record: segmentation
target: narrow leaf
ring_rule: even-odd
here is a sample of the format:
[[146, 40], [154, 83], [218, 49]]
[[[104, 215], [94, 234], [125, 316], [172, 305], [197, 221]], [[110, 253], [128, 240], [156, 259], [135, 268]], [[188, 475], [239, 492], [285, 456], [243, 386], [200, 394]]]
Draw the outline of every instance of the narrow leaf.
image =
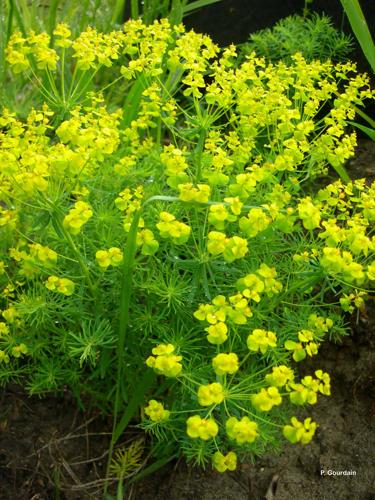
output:
[[348, 122], [363, 132], [374, 141], [375, 141], [375, 129], [364, 126], [355, 122]]
[[194, 11], [195, 10], [200, 9], [207, 6], [218, 2], [222, 0], [196, 0], [186, 5], [183, 9], [183, 15], [185, 15]]
[[140, 405], [143, 401], [145, 393], [148, 391], [154, 382], [155, 378], [155, 373], [151, 370], [146, 369], [146, 370], [142, 378], [138, 384], [134, 389], [134, 395], [128, 404], [124, 413], [113, 434], [113, 442], [116, 443], [119, 438], [124, 431], [131, 420], [138, 410]]
[[375, 73], [375, 46], [370, 32], [364, 15], [358, 0], [341, 0], [342, 5], [348, 18], [353, 31], [374, 73]]

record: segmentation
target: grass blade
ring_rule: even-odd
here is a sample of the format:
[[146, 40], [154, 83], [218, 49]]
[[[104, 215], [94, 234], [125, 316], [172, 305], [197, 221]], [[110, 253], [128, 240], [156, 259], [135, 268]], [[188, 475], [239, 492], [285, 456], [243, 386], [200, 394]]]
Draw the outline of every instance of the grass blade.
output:
[[375, 46], [364, 15], [358, 0], [341, 0], [342, 5], [348, 18], [353, 31], [374, 73], [375, 73]]
[[169, 455], [160, 459], [153, 463], [149, 466], [144, 469], [134, 477], [127, 481], [126, 486], [130, 485], [131, 484], [136, 481], [140, 480], [156, 471], [165, 465], [169, 462], [177, 458], [179, 456], [176, 454], [172, 455]]
[[191, 13], [196, 10], [218, 2], [222, 0], [196, 0], [183, 7], [183, 15], [185, 15]]
[[355, 122], [348, 122], [366, 134], [368, 137], [374, 141], [375, 141], [375, 130], [374, 128], [370, 128], [363, 125], [359, 124]]
[[49, 33], [51, 37], [53, 36], [53, 32], [56, 26], [57, 16], [57, 11], [59, 4], [59, 0], [52, 0], [49, 7]]
[[137, 412], [141, 403], [142, 403], [145, 394], [150, 388], [154, 382], [155, 378], [155, 373], [151, 370], [147, 369], [144, 375], [140, 381], [137, 385], [134, 390], [134, 396], [129, 402], [123, 415], [121, 419], [117, 425], [113, 435], [114, 444], [116, 443], [122, 434], [133, 417]]
[[114, 7], [112, 16], [111, 21], [111, 25], [117, 24], [122, 22], [122, 17], [125, 10], [126, 4], [126, 0], [116, 0], [116, 3]]

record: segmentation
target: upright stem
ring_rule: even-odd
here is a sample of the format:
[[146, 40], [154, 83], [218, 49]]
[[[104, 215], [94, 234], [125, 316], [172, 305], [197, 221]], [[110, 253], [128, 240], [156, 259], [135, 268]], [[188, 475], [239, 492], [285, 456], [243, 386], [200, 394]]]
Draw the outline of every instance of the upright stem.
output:
[[206, 136], [206, 132], [205, 128], [202, 127], [200, 131], [200, 135], [197, 144], [195, 154], [196, 152], [197, 167], [196, 176], [196, 180], [197, 184], [199, 182], [201, 178], [202, 168], [202, 154], [205, 140]]
[[61, 92], [64, 105], [65, 105], [66, 100], [65, 99], [65, 48], [64, 46], [62, 50], [61, 61]]
[[[122, 271], [122, 283], [119, 308], [120, 313], [119, 318], [119, 329], [117, 353], [117, 367], [116, 388], [113, 417], [112, 435], [109, 450], [107, 468], [107, 477], [108, 477], [114, 446], [116, 442], [116, 430], [121, 399], [123, 379], [123, 365], [125, 344], [129, 322], [129, 314], [131, 294], [132, 284], [132, 273], [135, 259], [136, 247], [136, 240], [138, 227], [140, 216], [140, 210], [134, 214], [124, 251], [124, 259]], [[105, 487], [105, 494], [107, 489], [107, 481]]]

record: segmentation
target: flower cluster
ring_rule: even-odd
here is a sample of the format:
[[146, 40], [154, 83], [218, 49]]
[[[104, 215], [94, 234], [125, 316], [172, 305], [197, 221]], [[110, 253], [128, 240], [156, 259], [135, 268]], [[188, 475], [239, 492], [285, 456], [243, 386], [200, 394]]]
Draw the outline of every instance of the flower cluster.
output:
[[218, 426], [214, 419], [202, 419], [199, 415], [195, 415], [188, 418], [186, 423], [187, 425], [187, 432], [188, 436], [194, 439], [199, 438], [206, 441], [216, 436], [218, 432]]
[[236, 441], [240, 445], [247, 443], [251, 443], [257, 438], [258, 434], [258, 427], [257, 423], [252, 421], [246, 416], [239, 420], [235, 417], [231, 417], [227, 420], [226, 425], [226, 430], [229, 438]]
[[160, 222], [155, 225], [158, 229], [161, 237], [165, 239], [170, 239], [175, 244], [184, 244], [189, 239], [191, 228], [186, 224], [177, 220], [176, 220], [175, 216], [167, 212], [164, 211], [159, 214]]
[[147, 366], [151, 367], [158, 373], [163, 375], [167, 377], [177, 377], [182, 370], [182, 366], [180, 362], [182, 360], [182, 356], [176, 355], [174, 354], [175, 348], [172, 344], [161, 344], [156, 347], [152, 349], [152, 353], [156, 356], [149, 356], [146, 361]]
[[98, 250], [96, 253], [96, 259], [98, 263], [101, 268], [106, 269], [111, 265], [114, 266], [118, 266], [122, 263], [123, 259], [123, 255], [121, 250], [117, 247], [113, 247], [108, 250]]
[[56, 291], [65, 295], [68, 296], [72, 295], [74, 293], [75, 285], [73, 281], [67, 278], [60, 278], [56, 276], [50, 276], [46, 282], [45, 284], [46, 288], [50, 290], [51, 291]]
[[215, 382], [215, 383], [200, 386], [198, 390], [198, 401], [200, 405], [205, 406], [209, 406], [213, 404], [218, 404], [222, 403], [225, 397], [224, 387], [219, 383]]
[[252, 403], [258, 410], [263, 411], [269, 411], [274, 406], [279, 406], [282, 402], [282, 398], [279, 392], [277, 387], [272, 386], [266, 389], [263, 388], [258, 394], [253, 395], [251, 399]]
[[268, 348], [276, 347], [276, 340], [277, 342], [276, 334], [273, 332], [260, 329], [256, 329], [247, 337], [247, 345], [250, 351], [256, 352], [260, 351], [263, 355], [267, 352]]
[[303, 423], [299, 421], [296, 417], [292, 417], [291, 422], [292, 425], [286, 425], [283, 430], [284, 435], [293, 445], [299, 442], [302, 444], [308, 444], [314, 436], [317, 426], [316, 422], [312, 422], [311, 418], [306, 418]]
[[321, 370], [315, 371], [316, 379], [309, 375], [304, 377], [301, 381], [301, 383], [297, 383], [293, 381], [289, 382], [286, 387], [289, 393], [291, 403], [298, 405], [302, 405], [306, 403], [311, 404], [315, 404], [317, 401], [317, 394], [320, 393], [327, 396], [331, 395], [330, 386], [330, 377], [328, 373], [325, 373]]
[[63, 221], [63, 226], [68, 229], [71, 234], [75, 235], [79, 234], [82, 228], [93, 215], [93, 211], [88, 203], [83, 201], [77, 201], [74, 206], [65, 217]]
[[163, 421], [168, 420], [169, 416], [170, 416], [170, 412], [164, 408], [163, 404], [154, 400], [150, 400], [147, 407], [144, 410], [145, 414], [154, 422], [158, 422], [158, 423]]
[[233, 452], [229, 452], [225, 455], [218, 451], [213, 454], [212, 461], [213, 466], [217, 471], [222, 473], [228, 470], [233, 472], [237, 467], [237, 455]]
[[212, 361], [212, 365], [216, 374], [219, 375], [229, 374], [233, 374], [239, 369], [238, 356], [234, 353], [230, 353], [228, 354], [224, 353], [220, 353], [214, 357]]
[[314, 342], [314, 333], [309, 330], [301, 330], [298, 334], [298, 338], [299, 342], [295, 342], [288, 339], [285, 343], [285, 349], [293, 351], [293, 359], [298, 362], [303, 360], [307, 355], [311, 356], [316, 355], [318, 351], [319, 345], [318, 343]]

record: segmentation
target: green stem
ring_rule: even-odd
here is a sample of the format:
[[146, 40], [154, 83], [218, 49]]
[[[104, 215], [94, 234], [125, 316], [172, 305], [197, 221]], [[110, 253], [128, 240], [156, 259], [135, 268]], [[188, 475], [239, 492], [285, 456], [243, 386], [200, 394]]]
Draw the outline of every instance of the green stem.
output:
[[[137, 233], [140, 217], [140, 210], [134, 214], [124, 251], [124, 259], [122, 271], [122, 283], [119, 308], [120, 314], [119, 320], [118, 351], [117, 367], [116, 388], [113, 417], [113, 422], [112, 433], [108, 456], [107, 471], [107, 478], [109, 474], [109, 469], [112, 458], [114, 448], [116, 441], [116, 430], [122, 394], [123, 374], [123, 366], [125, 342], [129, 323], [129, 314], [132, 284], [132, 273], [135, 259], [136, 247], [136, 241]], [[106, 482], [105, 489], [106, 494], [108, 484]]]
[[61, 92], [64, 105], [65, 105], [66, 101], [65, 100], [65, 47], [63, 47], [61, 57]]
[[86, 280], [88, 287], [93, 298], [96, 299], [96, 289], [92, 282], [88, 269], [84, 260], [69, 232], [65, 228], [61, 221], [60, 217], [53, 217], [59, 229], [76, 256], [82, 272]]
[[199, 139], [197, 144], [195, 153], [196, 153], [197, 166], [196, 177], [196, 183], [200, 183], [199, 182], [201, 178], [202, 164], [202, 156], [203, 148], [206, 136], [206, 132], [205, 128], [201, 128], [200, 133]]

